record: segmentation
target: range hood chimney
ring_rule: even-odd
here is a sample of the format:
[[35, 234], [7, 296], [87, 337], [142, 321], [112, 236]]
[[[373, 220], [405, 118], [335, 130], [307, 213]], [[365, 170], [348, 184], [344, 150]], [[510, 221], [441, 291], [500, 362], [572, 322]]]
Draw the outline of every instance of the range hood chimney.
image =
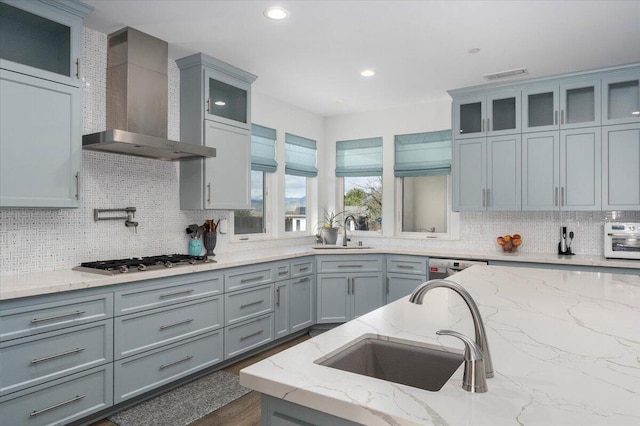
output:
[[131, 28], [127, 27], [108, 35], [107, 72], [107, 108], [106, 117], [107, 131], [83, 135], [83, 149], [129, 155], [171, 161], [215, 157], [217, 151], [213, 148], [176, 141], [167, 139], [168, 89], [168, 44], [161, 40]]

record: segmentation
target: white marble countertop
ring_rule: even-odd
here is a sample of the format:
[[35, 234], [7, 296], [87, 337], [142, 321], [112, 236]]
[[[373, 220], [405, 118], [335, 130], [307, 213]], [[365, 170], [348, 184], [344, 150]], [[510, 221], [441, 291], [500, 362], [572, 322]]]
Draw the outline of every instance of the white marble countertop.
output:
[[440, 391], [432, 392], [325, 367], [315, 363], [365, 335], [380, 336], [422, 344], [437, 344], [462, 349], [462, 344], [455, 338], [434, 334], [438, 329], [451, 328], [473, 337], [473, 328], [468, 310], [459, 297], [447, 289], [435, 289], [425, 297], [423, 305], [413, 305], [406, 297], [244, 369], [240, 373], [241, 384], [266, 394], [367, 425], [618, 425], [638, 425], [640, 419], [640, 276], [631, 275], [490, 266], [475, 266], [450, 277], [466, 288], [478, 303], [487, 331], [496, 376], [488, 381], [488, 393], [472, 394], [461, 389], [463, 366], [458, 369]]
[[217, 254], [214, 263], [151, 271], [140, 273], [117, 274], [112, 276], [69, 270], [60, 270], [0, 276], [0, 300], [5, 300], [88, 288], [99, 287], [143, 280], [246, 265], [262, 262], [274, 261], [310, 255], [351, 254], [401, 254], [460, 259], [557, 264], [618, 268], [640, 268], [640, 260], [610, 260], [600, 256], [561, 256], [554, 254], [501, 253], [497, 250], [493, 252], [481, 251], [456, 251], [428, 248], [376, 247], [369, 249], [346, 249], [338, 248], [316, 250], [310, 245], [281, 248], [273, 248], [251, 251], [239, 251]]

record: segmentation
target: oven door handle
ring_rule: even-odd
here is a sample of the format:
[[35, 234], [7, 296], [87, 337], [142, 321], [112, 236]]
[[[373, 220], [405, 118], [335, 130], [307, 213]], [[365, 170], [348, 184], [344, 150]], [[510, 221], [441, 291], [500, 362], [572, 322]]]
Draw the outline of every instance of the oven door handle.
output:
[[608, 233], [607, 235], [611, 237], [623, 237], [636, 238], [640, 238], [640, 233]]

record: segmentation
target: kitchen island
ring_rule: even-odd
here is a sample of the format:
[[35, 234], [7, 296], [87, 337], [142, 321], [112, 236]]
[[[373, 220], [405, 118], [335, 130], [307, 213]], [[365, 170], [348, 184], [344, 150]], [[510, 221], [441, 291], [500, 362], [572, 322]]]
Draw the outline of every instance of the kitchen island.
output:
[[[457, 339], [436, 335], [436, 330], [450, 328], [473, 337], [473, 325], [467, 308], [457, 294], [445, 289], [436, 289], [427, 294], [422, 305], [411, 304], [405, 297], [240, 371], [241, 384], [276, 399], [358, 423], [370, 425], [637, 425], [640, 420], [640, 277], [631, 275], [487, 266], [475, 266], [450, 277], [466, 288], [478, 303], [486, 327], [496, 376], [488, 381], [488, 393], [478, 394], [467, 393], [461, 388], [463, 367], [458, 369], [440, 391], [432, 392], [333, 369], [317, 364], [364, 336], [379, 337], [421, 345], [435, 345], [462, 350], [462, 345]], [[408, 367], [419, 369], [420, 364]]]

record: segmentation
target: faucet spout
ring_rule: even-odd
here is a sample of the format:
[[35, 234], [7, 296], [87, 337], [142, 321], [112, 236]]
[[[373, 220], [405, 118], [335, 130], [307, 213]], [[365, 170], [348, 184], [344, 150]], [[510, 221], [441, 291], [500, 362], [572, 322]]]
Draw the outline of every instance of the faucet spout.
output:
[[412, 293], [409, 299], [410, 303], [422, 304], [424, 296], [432, 289], [441, 287], [450, 289], [459, 294], [467, 305], [470, 311], [473, 320], [475, 333], [475, 341], [483, 356], [485, 373], [487, 378], [493, 378], [494, 372], [486, 333], [480, 313], [476, 303], [466, 289], [459, 284], [450, 280], [440, 279], [435, 279], [420, 284]]
[[356, 230], [358, 227], [357, 222], [354, 216], [353, 215], [349, 215], [345, 217], [343, 229], [344, 234], [343, 235], [343, 241], [342, 245], [343, 247], [347, 247], [347, 243], [349, 240], [347, 237], [347, 229], [348, 221], [350, 220], [354, 223]]

